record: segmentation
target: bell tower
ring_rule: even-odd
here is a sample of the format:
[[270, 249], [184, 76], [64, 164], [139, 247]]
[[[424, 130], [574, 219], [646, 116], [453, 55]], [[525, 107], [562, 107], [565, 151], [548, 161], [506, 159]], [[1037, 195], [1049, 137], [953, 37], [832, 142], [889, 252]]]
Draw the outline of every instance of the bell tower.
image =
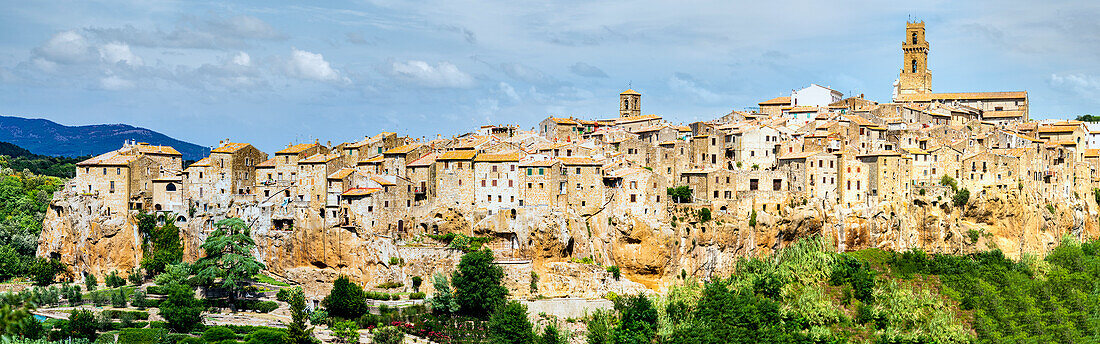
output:
[[929, 46], [925, 38], [925, 24], [922, 20], [917, 22], [907, 22], [905, 39], [902, 44], [903, 56], [903, 61], [896, 87], [896, 93], [904, 94], [931, 93], [931, 74], [927, 62]]
[[626, 117], [639, 116], [641, 115], [640, 106], [640, 102], [641, 94], [632, 89], [628, 89], [620, 94], [620, 117]]

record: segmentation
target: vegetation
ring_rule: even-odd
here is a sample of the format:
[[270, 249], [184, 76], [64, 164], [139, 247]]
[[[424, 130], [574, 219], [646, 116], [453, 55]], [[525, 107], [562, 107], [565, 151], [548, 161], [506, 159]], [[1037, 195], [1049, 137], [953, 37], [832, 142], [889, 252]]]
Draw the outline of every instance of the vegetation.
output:
[[493, 314], [489, 322], [489, 332], [492, 343], [513, 344], [529, 344], [534, 343], [535, 337], [532, 325], [527, 317], [527, 307], [515, 301], [510, 301], [499, 307]]
[[687, 203], [691, 202], [692, 198], [692, 190], [686, 186], [679, 186], [677, 187], [667, 188], [666, 192], [669, 197], [676, 203]]
[[944, 186], [950, 186], [954, 192], [955, 191], [959, 188], [958, 187], [957, 181], [953, 178], [947, 175], [945, 175], [941, 177], [940, 184]]
[[373, 337], [372, 336], [373, 343], [380, 344], [402, 344], [405, 336], [402, 330], [394, 326], [386, 326], [384, 327], [378, 328], [372, 331]]
[[1080, 115], [1076, 117], [1077, 122], [1078, 121], [1089, 122], [1100, 122], [1100, 116], [1095, 116], [1090, 114], [1086, 114], [1084, 115]]
[[350, 281], [349, 277], [345, 275], [341, 275], [334, 281], [333, 286], [329, 294], [322, 301], [322, 305], [327, 311], [329, 316], [342, 319], [356, 319], [367, 312], [367, 306], [365, 302], [365, 296], [364, 292], [360, 286]]
[[621, 269], [616, 265], [611, 265], [606, 268], [606, 271], [612, 274], [612, 276], [615, 280], [619, 280], [621, 276]]
[[346, 344], [349, 343], [359, 343], [360, 335], [358, 331], [359, 329], [358, 324], [353, 321], [340, 321], [332, 325], [333, 336], [337, 339], [337, 342]]
[[504, 276], [503, 269], [499, 266], [493, 264], [493, 256], [491, 251], [487, 249], [463, 254], [456, 271], [452, 274], [452, 281], [455, 292], [454, 298], [459, 307], [460, 311], [468, 315], [478, 317], [484, 317], [492, 313], [498, 307], [504, 304], [508, 291], [501, 283]]
[[430, 307], [432, 311], [439, 313], [453, 313], [459, 311], [459, 306], [451, 290], [451, 287], [448, 279], [446, 275], [441, 273], [437, 273], [432, 276], [433, 282], [433, 287], [436, 292], [432, 297], [427, 300], [427, 303]]
[[308, 315], [305, 311], [305, 297], [300, 287], [292, 289], [283, 289], [279, 291], [290, 290], [287, 294], [286, 301], [289, 304], [292, 321], [286, 324], [287, 328], [286, 333], [289, 343], [296, 344], [312, 344], [318, 341], [312, 336], [313, 328], [306, 325]]
[[952, 199], [952, 203], [953, 203], [955, 207], [960, 207], [965, 206], [968, 202], [970, 197], [970, 193], [967, 188], [963, 188], [958, 190], [955, 194]]
[[249, 233], [249, 227], [239, 218], [229, 218], [215, 223], [216, 228], [201, 246], [207, 255], [196, 262], [197, 273], [196, 278], [202, 285], [212, 286], [217, 278], [222, 281], [217, 285], [229, 293], [229, 305], [236, 310], [236, 302], [252, 279], [260, 270], [266, 268], [263, 264], [255, 259], [251, 252], [255, 244]]
[[165, 271], [166, 266], [181, 262], [183, 255], [183, 248], [178, 228], [171, 216], [165, 219], [163, 226], [156, 226], [156, 221], [153, 215], [147, 214], [137, 214], [139, 232], [143, 234], [146, 241], [143, 245], [145, 255], [141, 263], [142, 269], [150, 276], [155, 276]]

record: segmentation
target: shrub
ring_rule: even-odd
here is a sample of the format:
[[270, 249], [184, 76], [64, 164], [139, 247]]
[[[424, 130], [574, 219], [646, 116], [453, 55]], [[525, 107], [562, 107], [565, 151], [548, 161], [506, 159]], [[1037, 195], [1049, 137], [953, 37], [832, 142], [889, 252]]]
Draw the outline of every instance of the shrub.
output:
[[424, 299], [426, 296], [427, 295], [423, 292], [417, 292], [409, 294], [409, 299], [414, 300]]
[[620, 325], [612, 331], [616, 343], [645, 343], [656, 334], [658, 317], [657, 311], [650, 300], [642, 294], [621, 298], [620, 302], [616, 302], [615, 308], [620, 311]]
[[144, 308], [148, 307], [147, 302], [148, 301], [146, 291], [140, 290], [135, 290], [131, 296], [131, 305], [140, 309], [144, 309]]
[[213, 343], [220, 342], [226, 340], [237, 340], [237, 335], [234, 331], [227, 327], [223, 326], [215, 326], [209, 328], [204, 331], [202, 335], [202, 339], [209, 343]]
[[123, 344], [155, 344], [161, 342], [161, 338], [167, 335], [163, 329], [148, 329], [126, 328], [119, 331], [118, 343]]
[[364, 293], [361, 287], [351, 282], [348, 276], [342, 275], [335, 280], [329, 295], [322, 300], [322, 305], [327, 311], [330, 316], [345, 319], [355, 319], [359, 317], [367, 311], [367, 306], [364, 301], [365, 297]]
[[395, 266], [399, 266], [400, 264], [400, 259], [397, 257], [390, 257], [389, 260], [389, 265]]
[[965, 206], [968, 202], [970, 197], [970, 193], [967, 188], [959, 189], [953, 197], [952, 200], [955, 207], [960, 207]]
[[403, 342], [405, 334], [402, 330], [394, 326], [386, 326], [384, 327], [378, 328], [372, 331], [373, 337], [373, 343], [380, 344], [399, 344]]
[[359, 337], [360, 337], [358, 325], [353, 321], [341, 321], [333, 324], [332, 329], [333, 335], [340, 343], [359, 343]]
[[262, 301], [255, 304], [254, 310], [261, 313], [269, 313], [273, 311], [279, 307], [278, 303], [273, 301]]
[[950, 186], [954, 192], [958, 190], [957, 185], [957, 183], [955, 179], [947, 175], [945, 175], [941, 177], [940, 184], [944, 186]]
[[386, 282], [376, 286], [377, 288], [384, 289], [394, 289], [399, 288], [404, 286], [403, 283], [397, 282]]
[[1052, 204], [1047, 204], [1046, 207], [1047, 211], [1052, 214], [1055, 213], [1055, 208]]
[[539, 277], [537, 273], [533, 270], [530, 275], [530, 278], [529, 293], [533, 295], [538, 293], [538, 287], [537, 285]]
[[281, 344], [290, 342], [288, 337], [286, 331], [266, 328], [254, 331], [247, 335], [247, 344]]
[[118, 275], [117, 271], [111, 271], [105, 278], [104, 283], [106, 287], [112, 288], [116, 288], [126, 285], [126, 280], [122, 278]]
[[411, 280], [412, 281], [412, 285], [414, 292], [419, 292], [419, 289], [422, 284], [422, 280], [421, 276], [413, 276]]
[[683, 203], [691, 201], [691, 189], [686, 186], [679, 186], [672, 188], [667, 188], [666, 191], [667, 195], [676, 203]]
[[294, 287], [292, 288], [284, 288], [279, 290], [276, 295], [276, 300], [289, 303], [291, 301], [291, 297], [296, 293], [302, 293], [301, 287]]
[[91, 311], [85, 310], [75, 310], [71, 312], [66, 326], [69, 336], [76, 338], [82, 338], [90, 341], [91, 340], [95, 339], [96, 333], [98, 326], [95, 316]]
[[710, 221], [711, 219], [711, 212], [709, 208], [703, 208], [699, 210], [698, 214], [700, 222], [705, 223]]
[[112, 307], [119, 308], [125, 308], [127, 305], [127, 300], [124, 289], [119, 288], [119, 289], [110, 292], [111, 294], [111, 301]]
[[85, 289], [90, 292], [95, 290], [98, 284], [98, 282], [96, 278], [93, 274], [88, 274], [85, 278]]
[[606, 271], [612, 274], [612, 277], [616, 280], [620, 279], [621, 275], [621, 269], [616, 265], [611, 265], [606, 268]]
[[105, 310], [101, 313], [106, 317], [116, 319], [121, 319], [124, 315], [129, 316], [133, 319], [148, 320], [149, 316], [149, 313], [144, 311], [113, 310], [112, 310]]
[[167, 322], [167, 327], [178, 332], [188, 332], [202, 322], [201, 314], [204, 308], [201, 301], [194, 298], [194, 290], [190, 286], [179, 284], [173, 284], [166, 288], [167, 294], [166, 298], [159, 303], [160, 314]]
[[968, 230], [967, 234], [971, 242], [971, 243], [975, 243], [979, 240], [980, 234], [980, 232], [974, 229], [969, 229], [971, 230]]
[[755, 228], [755, 227], [757, 223], [757, 213], [755, 209], [753, 209], [750, 214], [749, 219], [749, 226]]
[[920, 189], [919, 189], [918, 193], [920, 196], [924, 196], [926, 193], [926, 189], [922, 188]]

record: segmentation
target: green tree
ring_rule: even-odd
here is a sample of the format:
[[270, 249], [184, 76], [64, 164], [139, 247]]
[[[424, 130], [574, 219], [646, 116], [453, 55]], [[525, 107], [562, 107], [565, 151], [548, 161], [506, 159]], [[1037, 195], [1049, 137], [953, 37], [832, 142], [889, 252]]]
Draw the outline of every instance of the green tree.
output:
[[98, 282], [94, 274], [88, 273], [85, 277], [84, 284], [85, 282], [85, 289], [89, 292], [95, 291], [97, 287], [98, 283]]
[[458, 311], [459, 307], [455, 299], [451, 289], [450, 283], [446, 275], [441, 273], [436, 273], [432, 276], [435, 293], [432, 297], [427, 300], [427, 302], [433, 311], [439, 313], [453, 313]]
[[209, 343], [216, 343], [221, 342], [227, 340], [231, 340], [236, 341], [237, 337], [236, 333], [229, 328], [224, 326], [215, 326], [207, 328], [204, 332], [203, 330], [202, 339]]
[[32, 276], [35, 283], [40, 286], [48, 285], [53, 283], [57, 275], [66, 269], [65, 265], [56, 259], [37, 258], [32, 268]]
[[360, 286], [351, 282], [348, 276], [340, 275], [334, 282], [329, 294], [323, 299], [321, 304], [327, 311], [330, 316], [343, 319], [356, 319], [367, 312], [367, 306], [365, 302], [365, 294]]
[[535, 341], [535, 336], [532, 325], [527, 317], [527, 308], [523, 305], [515, 301], [510, 301], [499, 307], [490, 317], [488, 329], [490, 338], [492, 343], [511, 344], [533, 344]]
[[399, 344], [403, 343], [405, 335], [402, 330], [394, 326], [386, 326], [375, 329], [372, 333], [373, 334], [372, 343], [377, 344]]
[[145, 227], [149, 227], [145, 237], [148, 242], [145, 246], [145, 256], [141, 262], [141, 266], [149, 276], [155, 276], [160, 273], [165, 271], [167, 266], [182, 261], [183, 249], [181, 239], [179, 233], [180, 231], [172, 219], [166, 219], [164, 226], [156, 227], [151, 224], [144, 224], [152, 216], [147, 216], [139, 219], [139, 228]]
[[174, 283], [164, 287], [167, 293], [166, 297], [159, 305], [160, 313], [161, 317], [165, 319], [167, 323], [167, 327], [178, 332], [188, 332], [192, 329], [201, 324], [202, 319], [201, 314], [204, 308], [201, 301], [195, 298], [195, 290], [190, 285]]
[[687, 186], [680, 186], [676, 187], [671, 187], [666, 189], [667, 195], [676, 203], [681, 203], [690, 202], [692, 199], [692, 190]]
[[413, 276], [411, 280], [414, 292], [419, 292], [419, 289], [423, 281], [421, 277], [419, 276]]
[[566, 344], [566, 340], [559, 332], [557, 326], [550, 322], [544, 329], [542, 334], [538, 337], [537, 344]]
[[14, 277], [23, 275], [23, 257], [11, 244], [7, 244], [0, 246], [0, 281], [6, 281]]
[[615, 325], [613, 315], [601, 310], [597, 309], [586, 321], [587, 334], [586, 339], [588, 344], [612, 344], [611, 332]]
[[74, 338], [83, 338], [89, 340], [94, 340], [96, 337], [96, 332], [98, 328], [98, 324], [93, 313], [87, 310], [73, 310], [70, 314], [67, 324], [67, 331], [69, 335]]
[[306, 325], [309, 315], [305, 310], [305, 299], [304, 294], [300, 288], [290, 289], [287, 301], [290, 307], [292, 322], [286, 324], [287, 328], [286, 333], [289, 343], [296, 344], [312, 344], [318, 341], [312, 336], [313, 328]]
[[206, 240], [202, 245], [206, 255], [196, 263], [198, 271], [196, 278], [205, 285], [213, 285], [216, 279], [221, 279], [219, 286], [229, 292], [229, 304], [232, 309], [236, 310], [236, 301], [254, 276], [265, 267], [261, 262], [257, 261], [251, 252], [255, 245], [247, 226], [240, 218], [230, 218], [215, 223], [217, 228]]
[[13, 293], [0, 294], [0, 338], [8, 338], [16, 336], [21, 336], [25, 338], [36, 339], [41, 335], [41, 324], [32, 316], [31, 312], [34, 308], [32, 304]]
[[943, 175], [940, 181], [940, 185], [946, 186], [950, 186], [951, 187], [953, 191], [957, 190], [957, 181], [953, 178], [947, 175]]
[[493, 264], [493, 254], [488, 248], [483, 250], [467, 253], [462, 256], [457, 269], [452, 276], [452, 281], [455, 291], [455, 299], [462, 312], [474, 316], [483, 317], [488, 315], [505, 302], [508, 291], [501, 283], [504, 276], [502, 267]]
[[640, 294], [620, 299], [616, 306], [620, 313], [620, 324], [613, 332], [613, 341], [618, 344], [639, 343], [647, 343], [655, 336], [657, 328], [658, 313], [653, 304], [648, 298], [643, 295]]

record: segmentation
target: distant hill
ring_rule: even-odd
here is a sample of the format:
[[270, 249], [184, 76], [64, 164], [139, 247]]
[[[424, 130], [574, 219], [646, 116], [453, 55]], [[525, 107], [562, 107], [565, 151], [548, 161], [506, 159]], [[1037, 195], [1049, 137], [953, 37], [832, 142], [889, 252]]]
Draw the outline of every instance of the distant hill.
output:
[[0, 156], [19, 157], [30, 157], [36, 155], [28, 150], [11, 143], [5, 142], [0, 142]]
[[[120, 148], [127, 139], [151, 144], [172, 146], [182, 154], [184, 160], [199, 160], [209, 152], [207, 148], [194, 144], [178, 140], [152, 130], [123, 124], [110, 124], [79, 126], [67, 126], [43, 119], [31, 119], [7, 116], [0, 116], [0, 141], [11, 143], [24, 148], [34, 154], [70, 157], [97, 155]], [[6, 155], [2, 150], [6, 148], [0, 145], [0, 154]]]

